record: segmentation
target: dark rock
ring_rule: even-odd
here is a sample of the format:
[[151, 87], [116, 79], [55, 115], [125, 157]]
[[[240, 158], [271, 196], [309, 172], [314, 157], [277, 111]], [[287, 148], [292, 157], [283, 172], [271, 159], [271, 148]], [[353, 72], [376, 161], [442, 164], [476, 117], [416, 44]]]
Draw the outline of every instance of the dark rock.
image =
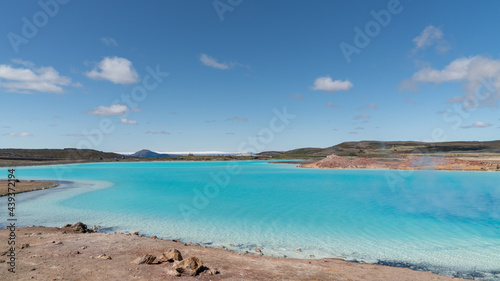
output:
[[68, 225], [64, 226], [70, 228], [73, 230], [77, 232], [85, 233], [89, 232], [87, 226], [81, 222], [78, 222], [74, 224], [69, 226]]

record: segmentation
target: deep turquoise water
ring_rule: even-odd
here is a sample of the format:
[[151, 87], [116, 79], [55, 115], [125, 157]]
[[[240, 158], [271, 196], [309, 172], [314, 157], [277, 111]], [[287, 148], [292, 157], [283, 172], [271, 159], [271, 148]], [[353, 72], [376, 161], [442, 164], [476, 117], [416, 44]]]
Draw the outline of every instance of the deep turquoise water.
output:
[[[349, 260], [389, 263], [404, 266], [414, 266], [448, 275], [479, 276], [483, 279], [500, 280], [500, 173], [478, 172], [351, 170], [321, 170], [297, 168], [293, 165], [248, 161], [234, 162], [181, 162], [107, 163], [17, 168], [15, 173], [19, 179], [54, 179], [75, 181], [77, 184], [65, 184], [55, 189], [17, 195], [17, 217], [21, 225], [35, 225], [58, 226], [79, 221], [92, 225], [101, 225], [105, 231], [139, 231], [143, 234], [215, 246], [224, 245], [232, 250], [243, 251], [259, 247], [265, 254], [298, 258], [344, 257]], [[0, 206], [6, 206], [5, 197], [0, 200]], [[228, 164], [238, 169], [227, 169]], [[0, 224], [5, 226], [6, 217]]]

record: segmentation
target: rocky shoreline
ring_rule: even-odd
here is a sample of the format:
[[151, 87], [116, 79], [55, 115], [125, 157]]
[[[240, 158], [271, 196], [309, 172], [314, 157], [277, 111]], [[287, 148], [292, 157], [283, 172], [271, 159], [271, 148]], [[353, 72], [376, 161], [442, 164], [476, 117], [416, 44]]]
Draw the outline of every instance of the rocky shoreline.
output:
[[[184, 280], [271, 280], [275, 279], [292, 280], [456, 280], [462, 279], [442, 276], [428, 272], [381, 265], [349, 262], [338, 259], [292, 259], [266, 256], [255, 249], [255, 253], [236, 253], [223, 248], [213, 248], [159, 239], [154, 236], [148, 237], [142, 236], [138, 233], [96, 233], [96, 227], [90, 228], [81, 223], [59, 227], [26, 227], [16, 229], [16, 248], [17, 254], [16, 273], [7, 272], [8, 262], [7, 257], [8, 243], [0, 247], [0, 270], [6, 274], [14, 274], [8, 280], [134, 280], [138, 279], [151, 280], [172, 280], [180, 278]], [[0, 233], [0, 241], [6, 241], [10, 231], [4, 228]]]
[[333, 154], [323, 159], [315, 162], [302, 164], [298, 167], [308, 168], [331, 169], [387, 169], [410, 170], [437, 170], [460, 171], [500, 171], [500, 162], [496, 161], [474, 160], [469, 160], [457, 158], [430, 156], [432, 157], [418, 156], [398, 156], [391, 158], [387, 158], [379, 159], [363, 157], [343, 157]]

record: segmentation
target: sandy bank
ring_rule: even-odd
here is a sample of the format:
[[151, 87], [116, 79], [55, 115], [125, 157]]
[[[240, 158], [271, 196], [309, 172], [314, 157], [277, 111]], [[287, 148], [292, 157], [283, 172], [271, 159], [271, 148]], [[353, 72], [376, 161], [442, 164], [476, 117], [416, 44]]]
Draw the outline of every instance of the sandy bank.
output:
[[[31, 191], [44, 189], [49, 188], [56, 187], [59, 185], [57, 182], [43, 181], [22, 181], [18, 182], [15, 182], [15, 186], [10, 186], [11, 188], [15, 190], [14, 194], [15, 193], [19, 193]], [[6, 180], [0, 180], [0, 196], [4, 196], [8, 194], [9, 193], [8, 186], [8, 181]]]

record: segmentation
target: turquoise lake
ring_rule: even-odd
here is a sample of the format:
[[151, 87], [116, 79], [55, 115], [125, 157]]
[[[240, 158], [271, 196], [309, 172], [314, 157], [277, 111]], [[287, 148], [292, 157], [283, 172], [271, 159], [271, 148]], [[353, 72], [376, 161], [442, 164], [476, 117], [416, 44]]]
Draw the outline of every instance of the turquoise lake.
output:
[[[83, 164], [16, 168], [16, 175], [20, 180], [39, 179], [72, 181], [54, 189], [18, 194], [16, 216], [21, 226], [35, 225], [58, 226], [81, 221], [89, 225], [102, 225], [101, 231], [138, 231], [142, 234], [218, 247], [222, 245], [237, 252], [259, 248], [267, 255], [295, 258], [313, 258], [341, 257], [348, 260], [387, 264], [427, 270], [447, 275], [500, 281], [500, 173], [486, 172], [408, 171], [382, 170], [323, 170], [298, 168], [288, 164], [271, 164], [259, 161], [236, 161], [232, 162], [160, 162]], [[0, 226], [6, 227], [5, 211], [0, 213], [4, 216]], [[6, 197], [1, 197], [0, 206], [6, 206]]]

